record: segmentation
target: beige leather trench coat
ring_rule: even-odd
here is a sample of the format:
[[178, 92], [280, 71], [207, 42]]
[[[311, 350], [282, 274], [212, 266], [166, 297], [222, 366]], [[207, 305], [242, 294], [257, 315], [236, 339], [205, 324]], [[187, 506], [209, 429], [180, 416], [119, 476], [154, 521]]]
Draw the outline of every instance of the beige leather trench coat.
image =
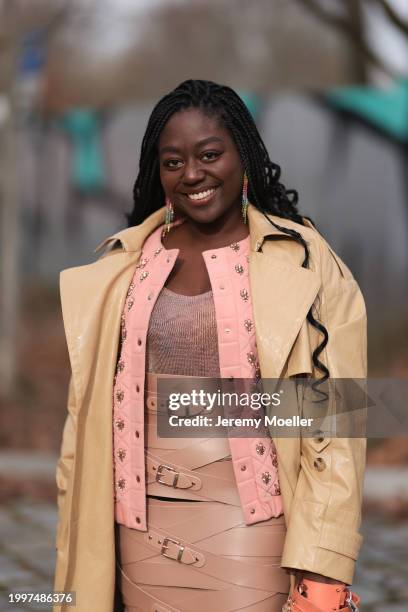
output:
[[[63, 316], [72, 371], [69, 389], [68, 410], [57, 469], [59, 519], [56, 538], [57, 554], [55, 590], [76, 590], [76, 612], [112, 612], [115, 586], [115, 563], [112, 434], [112, 391], [117, 355], [121, 316], [126, 294], [145, 239], [165, 219], [164, 207], [150, 216], [142, 225], [126, 229], [107, 239], [100, 246], [106, 248], [101, 258], [92, 264], [62, 271], [61, 292]], [[305, 249], [272, 226], [256, 208], [249, 205], [248, 216], [251, 245], [249, 268], [260, 370], [263, 378], [287, 377], [314, 371], [310, 355], [323, 338], [305, 319], [313, 303], [316, 316], [328, 329], [329, 341], [320, 358], [328, 367], [332, 377], [364, 378], [366, 374], [366, 313], [363, 297], [349, 270], [312, 226], [304, 227], [284, 219], [272, 217], [277, 224], [300, 232], [308, 244], [310, 252], [310, 269], [301, 268]], [[362, 537], [359, 533], [366, 440], [362, 438], [283, 438], [275, 438], [287, 531], [282, 561], [284, 567], [310, 570], [351, 584]], [[71, 609], [64, 606], [55, 606], [54, 611]]]

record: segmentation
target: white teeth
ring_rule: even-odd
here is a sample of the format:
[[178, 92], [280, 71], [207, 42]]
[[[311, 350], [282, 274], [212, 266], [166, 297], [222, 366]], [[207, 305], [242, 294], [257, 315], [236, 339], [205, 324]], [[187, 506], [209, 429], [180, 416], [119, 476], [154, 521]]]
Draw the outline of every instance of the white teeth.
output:
[[215, 189], [211, 189], [206, 191], [195, 194], [188, 194], [188, 196], [190, 199], [197, 200], [203, 199], [211, 195], [215, 192]]

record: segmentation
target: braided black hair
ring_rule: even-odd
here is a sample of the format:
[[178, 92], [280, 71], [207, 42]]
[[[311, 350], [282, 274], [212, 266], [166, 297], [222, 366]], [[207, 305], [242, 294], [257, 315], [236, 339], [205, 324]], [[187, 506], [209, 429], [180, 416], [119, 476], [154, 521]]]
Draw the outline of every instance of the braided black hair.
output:
[[[165, 201], [165, 195], [161, 184], [157, 146], [160, 135], [169, 118], [175, 113], [190, 108], [198, 108], [206, 115], [220, 120], [231, 133], [248, 177], [248, 200], [262, 212], [270, 223], [302, 245], [305, 251], [305, 257], [301, 267], [307, 268], [309, 264], [309, 252], [307, 244], [301, 234], [293, 229], [282, 227], [269, 218], [268, 213], [283, 218], [289, 219], [301, 225], [305, 225], [303, 218], [297, 211], [298, 195], [295, 190], [287, 190], [280, 180], [280, 167], [270, 160], [268, 152], [251, 115], [241, 98], [230, 88], [210, 81], [188, 79], [158, 101], [151, 114], [142, 142], [138, 175], [133, 189], [134, 207], [128, 218], [129, 227], [140, 224], [151, 214], [163, 206]], [[324, 336], [322, 343], [314, 350], [312, 358], [315, 366], [323, 373], [323, 377], [317, 382], [321, 383], [329, 377], [329, 371], [318, 358], [328, 341], [328, 333], [325, 327], [314, 318], [311, 307], [306, 320]]]

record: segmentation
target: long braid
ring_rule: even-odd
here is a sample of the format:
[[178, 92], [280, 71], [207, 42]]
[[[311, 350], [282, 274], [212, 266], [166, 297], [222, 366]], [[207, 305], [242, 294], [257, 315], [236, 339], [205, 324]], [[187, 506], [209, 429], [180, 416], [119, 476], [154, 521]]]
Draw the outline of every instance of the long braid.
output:
[[[292, 229], [279, 226], [270, 219], [267, 213], [290, 220], [305, 226], [304, 219], [297, 211], [298, 195], [295, 190], [287, 190], [279, 180], [281, 172], [280, 167], [270, 160], [268, 152], [250, 113], [241, 99], [231, 88], [210, 81], [189, 79], [183, 82], [159, 101], [151, 113], [142, 143], [139, 165], [139, 172], [133, 189], [134, 207], [128, 218], [128, 226], [139, 225], [151, 214], [164, 205], [165, 196], [160, 180], [157, 148], [160, 135], [166, 123], [173, 114], [192, 107], [199, 109], [208, 116], [218, 118], [227, 128], [231, 134], [248, 177], [248, 200], [260, 210], [271, 224], [303, 246], [306, 255], [301, 267], [309, 268], [309, 250], [306, 242], [300, 233]], [[311, 307], [307, 316], [307, 321], [325, 337], [313, 352], [312, 359], [314, 364], [323, 374], [318, 383], [325, 381], [329, 376], [329, 371], [319, 358], [328, 341], [328, 333], [325, 327], [314, 318]]]

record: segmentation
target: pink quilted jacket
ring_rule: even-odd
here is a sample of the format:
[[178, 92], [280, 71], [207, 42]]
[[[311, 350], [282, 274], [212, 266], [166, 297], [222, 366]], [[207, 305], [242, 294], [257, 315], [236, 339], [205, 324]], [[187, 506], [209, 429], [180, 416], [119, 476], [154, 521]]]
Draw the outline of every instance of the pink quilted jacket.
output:
[[[165, 250], [161, 242], [161, 234], [163, 227], [158, 227], [147, 239], [128, 292], [122, 317], [122, 346], [115, 376], [113, 406], [115, 506], [115, 520], [125, 526], [143, 531], [147, 530], [146, 511], [146, 494], [144, 440], [144, 410], [145, 348], [150, 316], [156, 300], [178, 256], [178, 249]], [[203, 256], [211, 283], [216, 315], [221, 378], [252, 378], [259, 372], [248, 273], [249, 237], [226, 247], [204, 251]], [[250, 525], [282, 514], [283, 510], [278, 478], [275, 444], [267, 437], [257, 438], [229, 438], [231, 455], [245, 522]]]

